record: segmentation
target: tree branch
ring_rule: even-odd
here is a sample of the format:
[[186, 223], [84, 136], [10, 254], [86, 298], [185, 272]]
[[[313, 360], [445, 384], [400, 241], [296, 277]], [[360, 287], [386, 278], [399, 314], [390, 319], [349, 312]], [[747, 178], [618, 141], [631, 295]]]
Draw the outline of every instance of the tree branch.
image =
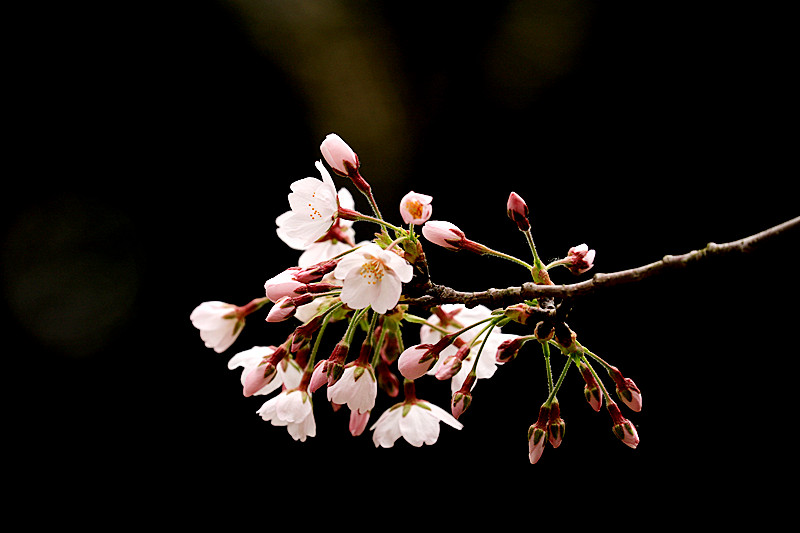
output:
[[758, 245], [792, 229], [800, 227], [800, 216], [753, 235], [734, 241], [721, 244], [709, 243], [705, 248], [678, 255], [666, 255], [661, 260], [635, 268], [609, 273], [597, 273], [591, 279], [578, 283], [562, 285], [540, 285], [529, 282], [517, 287], [510, 287], [503, 289], [490, 289], [479, 292], [463, 292], [441, 285], [430, 283], [422, 296], [404, 299], [401, 303], [426, 307], [450, 303], [460, 303], [470, 307], [484, 305], [492, 309], [503, 307], [531, 299], [552, 298], [561, 298], [568, 299], [593, 293], [602, 288], [637, 282], [660, 273], [695, 264], [710, 257], [717, 257], [750, 252]]

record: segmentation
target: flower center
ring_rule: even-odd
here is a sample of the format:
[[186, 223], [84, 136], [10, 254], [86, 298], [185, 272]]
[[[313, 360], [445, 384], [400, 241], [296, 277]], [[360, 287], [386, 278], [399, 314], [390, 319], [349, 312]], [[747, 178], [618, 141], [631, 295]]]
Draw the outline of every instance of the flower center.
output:
[[372, 285], [380, 282], [384, 275], [384, 268], [382, 263], [376, 259], [365, 262], [360, 269], [359, 273], [365, 280], [368, 284]]
[[412, 216], [413, 218], [418, 219], [422, 218], [423, 212], [423, 206], [421, 202], [414, 200], [406, 200], [405, 207]]
[[[309, 215], [312, 220], [322, 219], [322, 215], [321, 213], [312, 203], [308, 203], [309, 210]], [[312, 192], [312, 199], [315, 199], [316, 193], [315, 191], [313, 194]]]

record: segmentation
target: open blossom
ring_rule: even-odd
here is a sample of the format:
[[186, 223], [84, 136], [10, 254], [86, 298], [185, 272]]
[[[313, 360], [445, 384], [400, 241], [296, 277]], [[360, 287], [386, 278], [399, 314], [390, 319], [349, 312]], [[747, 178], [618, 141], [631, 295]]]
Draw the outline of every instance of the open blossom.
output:
[[269, 421], [275, 426], [285, 426], [294, 440], [305, 441], [308, 436], [312, 437], [316, 435], [316, 426], [313, 411], [311, 396], [304, 390], [298, 388], [285, 390], [266, 402], [262, 406], [257, 412], [263, 420]]
[[402, 283], [410, 282], [414, 272], [410, 264], [393, 252], [384, 250], [374, 243], [370, 242], [342, 258], [334, 271], [334, 276], [343, 281], [341, 301], [351, 308], [360, 310], [370, 305], [376, 313], [383, 314], [397, 305], [402, 291]]
[[382, 414], [372, 427], [373, 433], [373, 441], [376, 447], [391, 448], [398, 438], [402, 437], [413, 446], [419, 447], [425, 444], [434, 444], [438, 439], [440, 431], [439, 423], [443, 422], [456, 429], [462, 429], [463, 425], [450, 414], [439, 407], [426, 401], [414, 399], [413, 401], [408, 401], [396, 404]]
[[377, 394], [377, 382], [373, 368], [370, 364], [363, 365], [352, 363], [345, 367], [343, 374], [337, 382], [327, 388], [327, 397], [329, 401], [341, 405], [346, 404], [354, 412], [367, 413], [374, 407]]
[[244, 317], [237, 316], [237, 306], [218, 301], [207, 301], [197, 306], [190, 315], [190, 319], [195, 327], [200, 330], [200, 335], [206, 347], [212, 348], [218, 353], [224, 352], [236, 339], [240, 333], [245, 323]]
[[[491, 377], [495, 374], [497, 367], [497, 360], [495, 355], [501, 343], [515, 339], [515, 335], [503, 333], [500, 327], [493, 327], [490, 333], [484, 335], [473, 344], [467, 355], [463, 358], [461, 366], [451, 378], [451, 391], [454, 393], [460, 389], [468, 375], [471, 371], [482, 344], [485, 344], [477, 364], [476, 373], [478, 379], [486, 379]], [[454, 332], [461, 328], [490, 317], [492, 312], [486, 307], [481, 304], [468, 309], [464, 304], [445, 304], [440, 306], [442, 311], [449, 318], [446, 322], [436, 315], [431, 315], [428, 319], [429, 323], [439, 326], [447, 331]], [[433, 361], [429, 367], [428, 373], [435, 374], [439, 372], [447, 361], [459, 351], [455, 345], [450, 345], [440, 352], [438, 361]], [[420, 330], [420, 338], [423, 344], [436, 344], [443, 336], [442, 332], [427, 325], [423, 325]], [[469, 330], [460, 335], [459, 339], [467, 343], [472, 343], [480, 332], [480, 326]]]
[[428, 195], [418, 193], [411, 191], [402, 198], [400, 204], [400, 212], [403, 219], [406, 224], [423, 224], [430, 219], [432, 212], [432, 207], [431, 205], [432, 197]]
[[325, 235], [330, 229], [338, 215], [339, 207], [339, 202], [335, 186], [330, 175], [321, 162], [317, 161], [315, 165], [322, 176], [322, 180], [310, 177], [293, 182], [290, 187], [292, 192], [288, 196], [291, 211], [285, 213], [276, 219], [278, 227], [277, 233], [281, 239], [293, 248], [304, 249]]
[[295, 388], [299, 385], [303, 372], [295, 362], [284, 357], [281, 361], [275, 365], [276, 375], [270, 381], [262, 380], [260, 388], [254, 376], [258, 377], [259, 369], [263, 373], [264, 366], [262, 364], [266, 358], [273, 356], [276, 351], [276, 347], [267, 347], [257, 346], [238, 353], [229, 360], [227, 367], [231, 370], [242, 367], [241, 382], [245, 396], [258, 395], [266, 395], [284, 386], [288, 388]]

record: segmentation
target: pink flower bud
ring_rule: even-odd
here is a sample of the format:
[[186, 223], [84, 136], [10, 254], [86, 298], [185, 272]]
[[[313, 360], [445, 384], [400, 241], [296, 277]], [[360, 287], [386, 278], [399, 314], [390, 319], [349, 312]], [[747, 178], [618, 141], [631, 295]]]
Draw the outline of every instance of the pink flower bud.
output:
[[459, 418], [467, 409], [470, 405], [472, 400], [472, 396], [470, 391], [463, 392], [459, 390], [452, 396], [451, 405], [451, 412], [455, 418]]
[[557, 400], [554, 400], [551, 404], [551, 408], [548, 423], [548, 438], [551, 445], [555, 448], [559, 446], [563, 438], [565, 430], [565, 422], [560, 416], [560, 408]]
[[550, 415], [550, 406], [542, 405], [539, 412], [537, 422], [531, 426], [528, 431], [529, 451], [529, 459], [531, 464], [535, 464], [540, 458], [544, 450]]
[[599, 412], [602, 405], [602, 396], [598, 386], [598, 384], [593, 375], [587, 366], [579, 362], [578, 366], [581, 374], [585, 382], [584, 393], [586, 399], [589, 404], [595, 411]]
[[406, 349], [399, 357], [397, 363], [399, 372], [407, 379], [412, 380], [419, 378], [429, 371], [438, 359], [439, 353], [433, 351], [434, 345], [426, 344], [419, 344]]
[[331, 133], [324, 140], [320, 146], [320, 150], [325, 160], [332, 169], [338, 174], [345, 177], [351, 176], [359, 167], [359, 161], [355, 152], [338, 135]]
[[359, 410], [351, 410], [349, 424], [349, 430], [352, 436], [359, 436], [365, 429], [370, 416], [370, 411], [362, 412]]
[[596, 253], [594, 249], [589, 249], [585, 243], [578, 246], [570, 248], [566, 260], [566, 265], [571, 272], [576, 275], [581, 274], [589, 270], [593, 267], [593, 263]]
[[[462, 364], [462, 359], [456, 355], [453, 355], [446, 358], [435, 374], [436, 379], [441, 380], [450, 379], [460, 371]], [[469, 349], [468, 345], [465, 346]]]
[[614, 424], [612, 430], [616, 437], [628, 446], [635, 449], [639, 443], [639, 439], [637, 431], [631, 422], [622, 416], [618, 406], [613, 402], [607, 403], [607, 408]]
[[523, 199], [518, 195], [512, 191], [507, 202], [507, 214], [510, 219], [516, 223], [520, 231], [528, 231], [530, 228], [530, 224], [528, 218], [529, 209]]
[[267, 322], [280, 322], [286, 320], [295, 314], [297, 307], [292, 298], [288, 296], [278, 299], [270, 310], [266, 319]]
[[454, 250], [460, 249], [460, 243], [464, 241], [466, 235], [455, 225], [446, 221], [432, 221], [428, 220], [424, 225], [422, 229], [423, 236], [428, 240], [433, 243], [446, 248]]
[[324, 385], [327, 385], [327, 368], [328, 360], [323, 360], [316, 363], [308, 386], [308, 392], [315, 392]]
[[498, 363], [505, 363], [516, 357], [523, 344], [528, 340], [524, 337], [513, 337], [515, 338], [508, 339], [502, 342], [498, 347], [495, 358]]
[[432, 200], [431, 196], [411, 191], [404, 196], [400, 203], [400, 213], [403, 219], [406, 224], [423, 224], [430, 219], [432, 212], [432, 207], [430, 204]]
[[630, 378], [625, 378], [616, 367], [612, 366], [608, 368], [608, 372], [616, 386], [616, 391], [619, 399], [634, 411], [639, 412], [642, 408], [642, 396], [640, 390]]
[[265, 286], [266, 295], [272, 302], [276, 302], [281, 298], [288, 296], [290, 297], [300, 294], [300, 292], [295, 292], [305, 286], [303, 283], [297, 281], [293, 276], [298, 270], [286, 270], [266, 281]]
[[245, 397], [251, 396], [269, 384], [274, 379], [277, 374], [277, 369], [275, 365], [266, 361], [254, 369], [246, 376], [243, 387], [243, 393]]

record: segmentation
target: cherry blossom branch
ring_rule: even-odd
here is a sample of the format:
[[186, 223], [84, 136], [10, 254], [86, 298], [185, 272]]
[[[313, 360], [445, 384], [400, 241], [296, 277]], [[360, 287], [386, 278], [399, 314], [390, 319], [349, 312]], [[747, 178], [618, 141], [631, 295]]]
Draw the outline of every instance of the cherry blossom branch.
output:
[[518, 286], [501, 289], [490, 289], [478, 292], [461, 292], [446, 286], [430, 283], [426, 286], [422, 295], [406, 299], [401, 303], [430, 307], [443, 304], [461, 303], [468, 307], [483, 305], [493, 309], [532, 299], [545, 298], [560, 298], [569, 299], [593, 293], [604, 288], [641, 281], [655, 275], [696, 264], [710, 257], [719, 257], [751, 252], [755, 247], [784, 233], [800, 226], [800, 216], [742, 239], [720, 244], [710, 242], [705, 248], [678, 255], [665, 255], [661, 260], [638, 267], [610, 273], [598, 273], [588, 280], [572, 284], [550, 285], [537, 284], [530, 282]]

